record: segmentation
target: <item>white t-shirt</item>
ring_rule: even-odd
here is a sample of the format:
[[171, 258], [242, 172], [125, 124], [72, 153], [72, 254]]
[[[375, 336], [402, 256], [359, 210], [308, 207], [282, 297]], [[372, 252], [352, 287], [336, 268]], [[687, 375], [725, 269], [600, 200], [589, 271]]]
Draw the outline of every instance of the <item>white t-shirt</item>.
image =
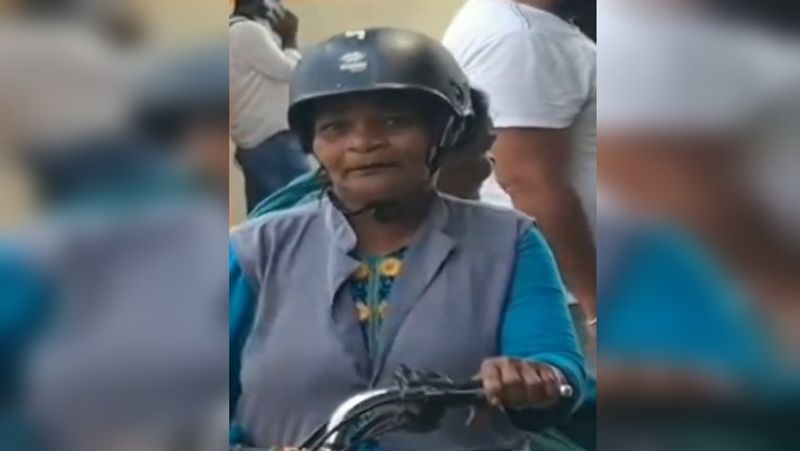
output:
[[766, 64], [750, 57], [759, 53], [748, 50], [751, 43], [746, 30], [690, 12], [666, 10], [656, 4], [642, 4], [617, 0], [604, 2], [598, 13], [598, 33], [602, 48], [597, 78], [603, 94], [599, 118], [602, 130], [657, 130], [663, 132], [726, 132], [740, 130], [751, 122], [764, 94], [759, 67]]
[[[800, 119], [800, 65], [796, 57], [799, 48], [795, 40], [764, 30], [700, 15], [693, 11], [673, 10], [672, 5], [644, 4], [636, 0], [605, 0], [597, 13], [601, 46], [598, 80], [604, 97], [600, 107], [599, 126], [608, 133], [640, 133], [644, 131], [685, 136], [726, 135], [735, 137], [750, 150], [748, 165], [751, 186], [786, 237], [800, 237], [800, 202], [797, 202], [800, 184], [796, 174], [800, 158], [797, 147], [800, 131], [796, 125]], [[600, 214], [606, 207], [601, 204], [597, 207]]]
[[229, 32], [231, 135], [237, 146], [244, 148], [254, 148], [276, 133], [288, 129], [287, 115], [289, 96], [289, 81], [294, 68], [301, 57], [298, 51], [292, 49], [282, 50], [280, 37], [272, 30], [267, 22], [241, 19], [231, 25]]
[[[490, 113], [497, 129], [514, 127], [558, 129], [572, 127], [576, 147], [572, 176], [573, 184], [581, 199], [590, 224], [594, 230], [595, 216], [596, 150], [596, 48], [594, 43], [571, 24], [548, 12], [509, 0], [468, 0], [456, 15], [445, 34], [443, 44], [453, 53], [474, 86], [486, 92], [490, 101]], [[512, 207], [511, 200], [492, 175], [484, 184], [481, 194], [483, 200], [498, 205]]]

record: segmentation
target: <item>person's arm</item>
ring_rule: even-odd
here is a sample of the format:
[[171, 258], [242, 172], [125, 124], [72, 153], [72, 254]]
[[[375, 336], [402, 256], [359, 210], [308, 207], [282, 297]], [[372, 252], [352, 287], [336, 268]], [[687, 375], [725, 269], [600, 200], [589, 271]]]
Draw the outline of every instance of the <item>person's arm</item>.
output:
[[[567, 307], [565, 291], [556, 267], [554, 258], [543, 237], [535, 228], [525, 232], [519, 243], [515, 268], [502, 320], [500, 338], [500, 357], [488, 359], [483, 362], [480, 374], [490, 401], [493, 405], [505, 407], [515, 425], [525, 430], [537, 430], [549, 426], [573, 412], [581, 403], [586, 392], [586, 372], [573, 325]], [[564, 382], [573, 388], [573, 394], [568, 397], [561, 396], [558, 389]]]
[[506, 33], [487, 42], [481, 54], [477, 55], [465, 68], [474, 84], [488, 93], [491, 103], [491, 112], [498, 137], [492, 150], [495, 160], [495, 172], [499, 184], [510, 196], [516, 208], [535, 218], [553, 248], [568, 289], [576, 296], [590, 318], [595, 316], [596, 281], [595, 250], [587, 216], [572, 182], [572, 171], [577, 157], [571, 137], [573, 124], [593, 94], [594, 88], [594, 56], [572, 40], [561, 41], [527, 30]]
[[229, 445], [247, 445], [247, 432], [234, 421], [236, 409], [241, 390], [240, 372], [241, 366], [241, 353], [250, 330], [255, 312], [255, 291], [252, 284], [245, 275], [238, 260], [233, 246], [229, 244], [229, 407], [230, 422], [229, 433]]
[[583, 357], [580, 350], [574, 326], [567, 307], [566, 294], [552, 253], [541, 233], [533, 227], [525, 232], [519, 243], [515, 268], [501, 327], [501, 352], [503, 356], [519, 358], [554, 366], [560, 371], [575, 391], [572, 397], [562, 400], [561, 404], [568, 412], [578, 406], [585, 392], [586, 376]]
[[624, 230], [629, 241], [623, 258], [618, 258], [612, 283], [604, 289], [600, 305], [606, 322], [598, 338], [601, 343], [598, 393], [605, 399], [616, 400], [642, 399], [671, 401], [720, 399], [725, 397], [747, 395], [775, 389], [776, 362], [771, 352], [768, 336], [752, 306], [704, 246], [682, 231], [666, 226], [649, 226], [640, 230]]
[[511, 197], [516, 208], [535, 218], [553, 248], [567, 286], [579, 301], [590, 318], [596, 317], [596, 253], [589, 223], [581, 200], [572, 183], [571, 172], [573, 161], [573, 152], [569, 129], [506, 128], [499, 130], [493, 152], [495, 159], [495, 171], [498, 182]]
[[288, 82], [295, 67], [301, 58], [300, 52], [292, 48], [282, 49], [277, 42], [273, 39], [261, 24], [251, 21], [245, 21], [236, 24], [231, 27], [229, 35], [231, 51], [243, 56], [252, 66], [255, 70], [267, 77], [280, 82]]

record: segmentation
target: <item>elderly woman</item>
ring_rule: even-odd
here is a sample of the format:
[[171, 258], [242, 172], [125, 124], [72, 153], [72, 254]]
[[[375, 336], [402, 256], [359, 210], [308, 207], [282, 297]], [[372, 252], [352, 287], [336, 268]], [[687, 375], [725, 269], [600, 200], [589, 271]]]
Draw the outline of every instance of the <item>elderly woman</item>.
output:
[[[585, 385], [583, 363], [565, 301], [565, 294], [551, 252], [532, 220], [519, 214], [439, 194], [435, 187], [438, 170], [474, 133], [476, 123], [468, 81], [449, 53], [433, 40], [416, 33], [391, 29], [373, 29], [339, 35], [313, 49], [298, 66], [292, 84], [289, 117], [292, 128], [320, 162], [327, 188], [317, 201], [254, 219], [233, 231], [231, 239], [231, 441], [262, 447], [298, 445], [346, 398], [362, 390], [388, 385], [401, 365], [438, 371], [458, 380], [480, 376], [494, 409], [489, 420], [467, 424], [456, 413], [445, 418], [439, 431], [426, 435], [389, 434], [376, 445], [380, 450], [524, 449], [528, 435], [514, 425], [532, 425], [540, 419], [569, 414], [580, 402]], [[562, 399], [558, 389], [561, 384], [571, 385], [576, 395]]]

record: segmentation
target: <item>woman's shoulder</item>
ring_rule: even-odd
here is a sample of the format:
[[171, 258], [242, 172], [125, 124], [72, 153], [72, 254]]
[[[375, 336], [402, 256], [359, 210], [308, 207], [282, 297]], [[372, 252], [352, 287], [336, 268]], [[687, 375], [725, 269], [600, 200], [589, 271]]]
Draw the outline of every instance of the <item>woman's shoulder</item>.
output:
[[448, 212], [447, 233], [465, 245], [476, 250], [492, 252], [496, 252], [502, 249], [517, 249], [525, 235], [536, 227], [534, 220], [523, 213], [509, 208], [500, 207], [477, 201], [466, 200], [445, 196], [441, 196]]
[[514, 223], [521, 227], [528, 228], [534, 227], [536, 223], [534, 219], [520, 211], [510, 208], [498, 206], [475, 200], [467, 200], [458, 198], [444, 194], [440, 194], [441, 198], [456, 221], [462, 222], [479, 220], [488, 223]]
[[281, 234], [301, 229], [303, 224], [306, 224], [312, 221], [319, 215], [320, 209], [317, 202], [310, 202], [282, 210], [268, 212], [257, 217], [249, 219], [231, 229], [230, 234], [232, 239], [255, 235], [264, 235], [265, 233], [276, 234]]

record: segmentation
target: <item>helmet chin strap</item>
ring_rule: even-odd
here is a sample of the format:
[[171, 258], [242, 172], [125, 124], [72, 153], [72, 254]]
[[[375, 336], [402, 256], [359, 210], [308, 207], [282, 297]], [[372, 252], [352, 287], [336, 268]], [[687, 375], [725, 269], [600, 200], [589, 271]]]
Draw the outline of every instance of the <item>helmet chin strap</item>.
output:
[[451, 140], [453, 139], [454, 129], [456, 126], [456, 122], [455, 118], [451, 116], [446, 122], [438, 140], [429, 152], [427, 164], [431, 176], [437, 172], [441, 164], [442, 154], [442, 150], [452, 146]]
[[415, 200], [425, 194], [424, 202], [427, 203], [434, 191], [426, 188], [423, 192], [415, 191], [401, 198], [392, 200], [373, 202], [361, 208], [353, 210], [349, 209], [341, 200], [330, 187], [327, 190], [327, 194], [333, 205], [347, 217], [359, 216], [363, 214], [371, 213], [376, 221], [382, 223], [389, 223], [398, 221], [408, 217], [419, 210], [420, 206]]

